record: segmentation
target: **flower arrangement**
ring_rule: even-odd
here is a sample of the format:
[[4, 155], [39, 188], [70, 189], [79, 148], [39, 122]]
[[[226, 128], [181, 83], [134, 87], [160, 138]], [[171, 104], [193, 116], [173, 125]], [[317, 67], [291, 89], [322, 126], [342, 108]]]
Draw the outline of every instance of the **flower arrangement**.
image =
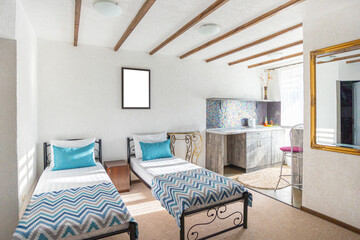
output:
[[260, 79], [264, 87], [264, 100], [268, 100], [268, 94], [267, 89], [268, 91], [268, 85], [271, 79], [272, 80], [273, 78], [271, 74], [271, 70], [265, 69], [264, 71], [266, 76], [266, 80], [264, 80], [263, 73], [261, 74]]
[[269, 81], [273, 79], [272, 75], [271, 74], [271, 70], [266, 69], [264, 70], [266, 77], [266, 83], [263, 77], [263, 73], [261, 74], [260, 79], [264, 86], [264, 87], [268, 87]]

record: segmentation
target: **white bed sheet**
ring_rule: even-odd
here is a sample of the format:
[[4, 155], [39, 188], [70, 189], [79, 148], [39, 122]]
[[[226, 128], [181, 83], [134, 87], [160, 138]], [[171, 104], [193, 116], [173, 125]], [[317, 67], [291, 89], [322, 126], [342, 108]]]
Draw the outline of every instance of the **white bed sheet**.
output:
[[131, 158], [130, 165], [134, 172], [140, 177], [151, 187], [152, 180], [155, 176], [172, 173], [197, 169], [202, 168], [194, 164], [188, 162], [180, 158], [176, 157], [166, 158], [142, 161], [142, 159], [136, 158]]
[[90, 167], [72, 169], [55, 171], [51, 171], [50, 167], [47, 167], [43, 172], [34, 191], [34, 194], [38, 194], [46, 192], [56, 191], [74, 188], [89, 186], [98, 184], [103, 183], [111, 182], [111, 181], [101, 163], [96, 162], [96, 166]]

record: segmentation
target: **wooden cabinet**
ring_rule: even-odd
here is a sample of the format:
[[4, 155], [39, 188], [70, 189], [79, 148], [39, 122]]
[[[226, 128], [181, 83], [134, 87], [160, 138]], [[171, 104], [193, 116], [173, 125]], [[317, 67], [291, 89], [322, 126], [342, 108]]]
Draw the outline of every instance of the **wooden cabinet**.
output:
[[206, 137], [206, 168], [221, 174], [223, 174], [223, 167], [225, 163], [230, 164], [245, 169], [246, 171], [250, 171], [265, 167], [280, 162], [282, 155], [280, 148], [283, 144], [284, 140], [284, 130], [279, 128], [280, 129], [275, 130], [251, 132], [247, 132], [235, 134], [220, 134], [207, 132]]
[[130, 191], [130, 173], [129, 166], [126, 160], [118, 160], [116, 161], [109, 161], [104, 163], [106, 171], [110, 178], [113, 183], [118, 191], [119, 192], [125, 192]]

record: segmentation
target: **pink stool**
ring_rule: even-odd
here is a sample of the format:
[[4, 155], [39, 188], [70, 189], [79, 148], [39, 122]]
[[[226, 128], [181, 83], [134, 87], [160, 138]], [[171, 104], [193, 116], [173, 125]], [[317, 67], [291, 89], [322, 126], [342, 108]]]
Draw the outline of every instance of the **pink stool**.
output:
[[[278, 182], [276, 186], [275, 191], [276, 191], [281, 180], [283, 180], [289, 184], [293, 186], [296, 185], [300, 186], [303, 184], [293, 184], [293, 183], [288, 181], [284, 178], [282, 177], [287, 176], [291, 176], [291, 180], [292, 182], [292, 174], [290, 175], [286, 175], [282, 174], [283, 166], [285, 163], [286, 157], [291, 157], [291, 161], [293, 158], [302, 159], [303, 148], [302, 145], [303, 129], [299, 129], [299, 127], [301, 128], [303, 127], [302, 123], [297, 125], [293, 126], [290, 131], [290, 138], [291, 146], [285, 146], [280, 148], [280, 149], [283, 153], [282, 159], [281, 162], [281, 166], [279, 178]], [[301, 130], [300, 135], [299, 133], [295, 134], [295, 131], [299, 131], [297, 130]]]
[[[286, 152], [291, 152], [291, 146], [283, 146], [285, 147], [281, 147], [280, 149], [283, 153]], [[293, 152], [296, 153], [303, 152], [303, 148], [301, 147], [294, 146], [293, 148]]]

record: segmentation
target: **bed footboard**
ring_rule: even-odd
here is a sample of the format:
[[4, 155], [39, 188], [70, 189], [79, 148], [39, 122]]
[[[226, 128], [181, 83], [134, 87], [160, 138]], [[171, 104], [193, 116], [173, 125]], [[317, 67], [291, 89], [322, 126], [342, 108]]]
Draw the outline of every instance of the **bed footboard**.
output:
[[[240, 197], [218, 203], [215, 203], [205, 207], [199, 208], [192, 210], [183, 212], [181, 219], [180, 240], [196, 240], [207, 239], [235, 229], [241, 227], [247, 228], [248, 208], [248, 192], [244, 192]], [[197, 229], [200, 227], [205, 227], [210, 225], [216, 220], [220, 221], [224, 221], [229, 219], [233, 219], [233, 225], [227, 228], [215, 233], [205, 236], [201, 237]], [[195, 224], [188, 228], [187, 232], [185, 234], [185, 217], [203, 211], [207, 211], [207, 218], [204, 222]], [[227, 205], [238, 201], [243, 201], [243, 212], [239, 211], [228, 212]]]

